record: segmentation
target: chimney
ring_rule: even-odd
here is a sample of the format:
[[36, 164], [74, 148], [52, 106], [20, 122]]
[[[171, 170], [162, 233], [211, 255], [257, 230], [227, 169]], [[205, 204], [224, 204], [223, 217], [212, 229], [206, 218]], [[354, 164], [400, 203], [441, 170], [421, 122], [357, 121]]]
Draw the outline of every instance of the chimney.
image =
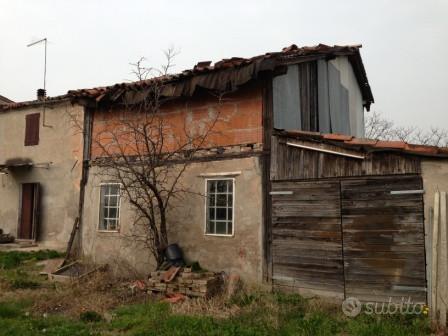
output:
[[38, 89], [37, 92], [37, 100], [40, 101], [44, 101], [46, 98], [46, 90], [44, 89]]

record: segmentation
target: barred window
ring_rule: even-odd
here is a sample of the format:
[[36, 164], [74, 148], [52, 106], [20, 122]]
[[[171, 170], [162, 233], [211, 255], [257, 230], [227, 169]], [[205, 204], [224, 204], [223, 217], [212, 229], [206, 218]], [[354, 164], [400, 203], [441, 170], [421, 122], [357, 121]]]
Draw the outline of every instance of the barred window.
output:
[[206, 234], [219, 235], [233, 235], [234, 203], [234, 179], [208, 179], [206, 182], [206, 231], [205, 229]]
[[118, 231], [119, 225], [120, 198], [120, 183], [108, 183], [106, 184], [101, 184], [100, 197], [100, 203], [99, 224], [98, 229], [102, 231]]

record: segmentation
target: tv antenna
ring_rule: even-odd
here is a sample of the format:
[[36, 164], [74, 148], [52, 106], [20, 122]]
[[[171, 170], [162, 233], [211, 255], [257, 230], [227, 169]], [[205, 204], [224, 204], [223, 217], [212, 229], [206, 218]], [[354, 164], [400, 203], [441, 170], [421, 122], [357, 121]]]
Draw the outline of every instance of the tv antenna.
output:
[[44, 65], [43, 86], [43, 92], [41, 92], [43, 101], [43, 126], [46, 127], [53, 127], [50, 125], [46, 125], [45, 120], [46, 122], [45, 115], [45, 111], [46, 91], [46, 80], [47, 60], [47, 38], [44, 38], [37, 41], [31, 43], [26, 46], [29, 47], [39, 44], [44, 43]]

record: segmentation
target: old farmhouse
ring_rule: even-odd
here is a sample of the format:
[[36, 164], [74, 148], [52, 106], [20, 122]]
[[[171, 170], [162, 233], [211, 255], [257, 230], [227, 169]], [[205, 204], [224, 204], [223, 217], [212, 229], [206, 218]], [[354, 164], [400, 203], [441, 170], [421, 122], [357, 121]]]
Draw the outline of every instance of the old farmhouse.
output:
[[200, 62], [193, 69], [160, 78], [105, 87], [69, 91], [66, 95], [40, 101], [0, 105], [0, 164], [0, 227], [22, 239], [32, 239], [43, 245], [66, 245], [74, 223], [77, 230], [77, 245], [82, 255], [98, 263], [107, 263], [120, 272], [148, 273], [156, 265], [150, 254], [140, 243], [129, 239], [135, 215], [118, 182], [101, 173], [105, 139], [97, 142], [98, 136], [121, 121], [138, 116], [129, 115], [129, 106], [138, 105], [152, 94], [151, 88], [157, 81], [163, 101], [159, 115], [172, 126], [167, 149], [175, 144], [184, 129], [199, 133], [205, 123], [217, 118], [200, 154], [190, 163], [180, 179], [190, 193], [174, 202], [167, 218], [169, 242], [178, 242], [188, 260], [197, 261], [206, 269], [239, 273], [247, 282], [267, 282], [280, 289], [340, 298], [355, 295], [365, 300], [377, 300], [389, 297], [412, 296], [416, 301], [427, 302], [427, 290], [431, 275], [431, 216], [435, 191], [448, 189], [448, 149], [364, 139], [364, 113], [374, 101], [360, 53], [360, 46], [332, 46], [298, 47], [293, 45], [280, 51], [249, 58], [225, 59], [216, 63]]

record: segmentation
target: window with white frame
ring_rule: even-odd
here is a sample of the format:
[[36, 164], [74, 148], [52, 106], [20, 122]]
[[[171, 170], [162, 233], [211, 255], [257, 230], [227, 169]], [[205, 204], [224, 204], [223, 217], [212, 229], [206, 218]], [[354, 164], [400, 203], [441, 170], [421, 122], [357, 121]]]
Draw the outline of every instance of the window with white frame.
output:
[[230, 178], [228, 179], [207, 179], [206, 182], [206, 234], [223, 235], [233, 235], [234, 201], [234, 179]]
[[105, 183], [100, 185], [100, 203], [99, 224], [98, 229], [102, 231], [117, 231], [119, 226], [120, 197], [120, 183]]

